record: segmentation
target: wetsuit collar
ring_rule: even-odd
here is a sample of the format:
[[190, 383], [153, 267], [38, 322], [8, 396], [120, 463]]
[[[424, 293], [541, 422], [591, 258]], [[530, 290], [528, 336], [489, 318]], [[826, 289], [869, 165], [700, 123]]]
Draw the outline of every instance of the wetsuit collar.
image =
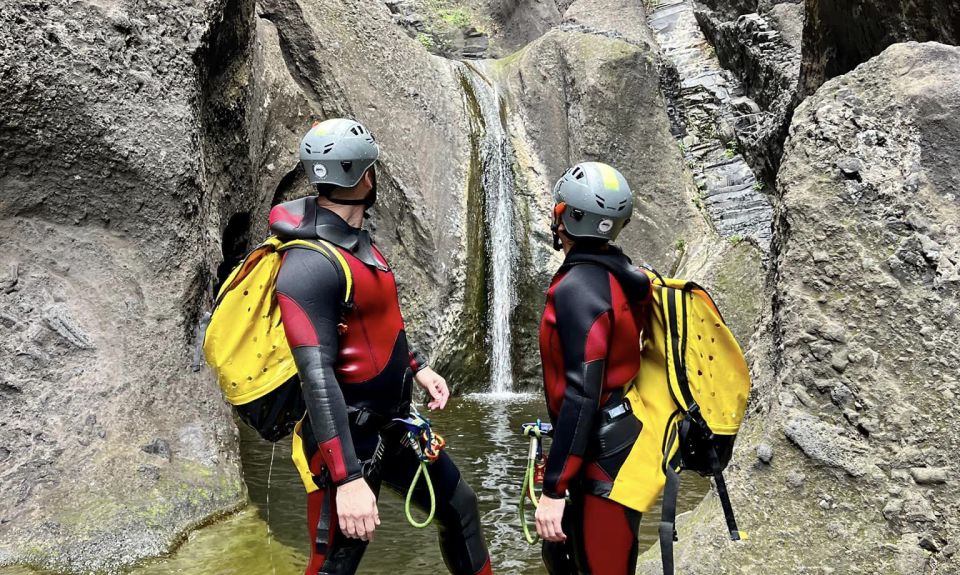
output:
[[590, 264], [602, 266], [609, 270], [616, 278], [620, 284], [632, 297], [644, 301], [648, 298], [650, 291], [650, 280], [645, 273], [633, 265], [631, 259], [617, 246], [611, 244], [605, 247], [593, 246], [574, 246], [565, 259], [560, 271], [568, 270], [574, 266], [582, 264]]
[[332, 243], [348, 251], [365, 264], [376, 268], [382, 271], [389, 271], [388, 267], [376, 258], [369, 233], [365, 230], [352, 227], [336, 213], [324, 207], [316, 206], [316, 237]]
[[630, 258], [626, 256], [618, 246], [612, 244], [594, 245], [587, 243], [576, 243], [565, 257], [564, 264], [568, 264], [581, 263], [585, 261], [608, 260], [619, 260], [623, 258], [630, 262]]

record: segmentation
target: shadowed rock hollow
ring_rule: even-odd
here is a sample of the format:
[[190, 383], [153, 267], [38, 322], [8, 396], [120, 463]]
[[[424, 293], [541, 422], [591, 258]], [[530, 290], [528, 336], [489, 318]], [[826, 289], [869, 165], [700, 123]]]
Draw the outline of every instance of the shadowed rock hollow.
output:
[[215, 248], [207, 222], [220, 203], [207, 197], [198, 145], [196, 70], [192, 58], [215, 15], [214, 7], [197, 2], [155, 3], [132, 9], [120, 3], [23, 2], [0, 9], [0, 268], [0, 562], [26, 561], [61, 569], [101, 569], [165, 552], [173, 540], [211, 515], [236, 507], [245, 500], [235, 445], [236, 431], [213, 380], [191, 370], [194, 322], [208, 274], [207, 253]]

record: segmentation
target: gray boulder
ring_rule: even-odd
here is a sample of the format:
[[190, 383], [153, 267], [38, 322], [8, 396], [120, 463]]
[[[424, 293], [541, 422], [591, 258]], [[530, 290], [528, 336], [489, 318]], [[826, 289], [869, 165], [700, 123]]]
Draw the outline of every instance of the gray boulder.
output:
[[209, 279], [211, 220], [220, 209], [220, 198], [205, 185], [197, 99], [201, 99], [194, 59], [225, 6], [198, 2], [155, 3], [135, 8], [123, 4], [57, 2], [8, 3], [0, 13], [0, 265], [0, 420], [0, 563], [27, 562], [52, 569], [86, 571], [113, 568], [168, 551], [187, 529], [243, 503], [245, 497], [236, 448], [236, 428], [209, 374], [192, 372], [196, 315]]
[[[741, 529], [751, 534], [748, 542], [727, 542], [716, 497], [709, 496], [680, 528], [679, 566], [684, 573], [786, 573], [802, 568], [846, 572], [955, 572], [960, 566], [948, 543], [958, 537], [958, 498], [955, 457], [960, 431], [956, 418], [944, 417], [943, 406], [955, 404], [960, 357], [953, 344], [960, 336], [957, 262], [960, 258], [957, 168], [947, 160], [960, 145], [960, 49], [934, 43], [896, 44], [849, 74], [830, 80], [796, 110], [779, 176], [772, 296], [775, 305], [750, 346], [755, 385], [752, 407], [728, 476]], [[759, 445], [770, 445], [776, 453], [768, 466], [757, 467], [754, 456]], [[658, 573], [659, 557], [655, 550], [643, 557], [641, 573]]]

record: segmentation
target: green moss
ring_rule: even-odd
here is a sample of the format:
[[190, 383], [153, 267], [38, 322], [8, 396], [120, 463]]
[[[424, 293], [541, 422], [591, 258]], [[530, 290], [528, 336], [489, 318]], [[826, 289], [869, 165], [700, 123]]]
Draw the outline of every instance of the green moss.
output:
[[425, 13], [425, 23], [427, 32], [441, 34], [458, 30], [467, 30], [472, 28], [485, 34], [488, 27], [485, 19], [477, 15], [470, 7], [461, 5], [457, 2], [450, 0], [426, 0], [422, 6]]
[[717, 267], [714, 294], [721, 298], [720, 305], [728, 324], [740, 343], [744, 345], [750, 339], [756, 319], [759, 314], [763, 298], [763, 275], [761, 269], [759, 254], [754, 246], [747, 242], [740, 242], [723, 256], [724, 262]]
[[493, 61], [492, 63], [495, 69], [499, 72], [507, 68], [512, 66], [518, 62], [527, 50], [528, 46], [526, 46], [509, 55]]
[[462, 7], [451, 9], [442, 9], [438, 11], [438, 17], [447, 25], [458, 28], [466, 28], [472, 25], [472, 15], [468, 10]]
[[434, 50], [436, 47], [435, 41], [431, 35], [421, 32], [416, 35], [416, 40], [423, 46], [428, 50]]
[[486, 215], [486, 205], [482, 183], [483, 169], [480, 147], [485, 127], [481, 108], [469, 80], [461, 73], [460, 80], [471, 123], [470, 140], [471, 151], [467, 185], [466, 255], [467, 259], [463, 308], [458, 339], [459, 345], [444, 357], [438, 358], [438, 369], [451, 380], [459, 382], [471, 389], [481, 389], [490, 380], [486, 340], [489, 331], [488, 318], [488, 291], [489, 263], [487, 254]]

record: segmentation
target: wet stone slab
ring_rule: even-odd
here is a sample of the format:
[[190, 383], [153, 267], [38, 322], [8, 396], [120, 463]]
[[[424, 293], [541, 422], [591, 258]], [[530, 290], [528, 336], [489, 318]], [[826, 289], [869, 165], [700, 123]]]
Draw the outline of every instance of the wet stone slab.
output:
[[676, 85], [667, 91], [671, 106], [676, 108], [674, 132], [682, 148], [688, 167], [692, 170], [700, 192], [700, 200], [721, 236], [732, 239], [753, 238], [765, 254], [770, 250], [772, 210], [761, 183], [736, 147], [736, 128], [750, 125], [749, 112], [757, 107], [749, 105], [737, 80], [721, 66], [713, 50], [700, 29], [695, 16], [693, 2], [688, 0], [661, 3], [650, 15], [648, 21], [660, 46], [666, 67], [672, 68], [665, 78]]

